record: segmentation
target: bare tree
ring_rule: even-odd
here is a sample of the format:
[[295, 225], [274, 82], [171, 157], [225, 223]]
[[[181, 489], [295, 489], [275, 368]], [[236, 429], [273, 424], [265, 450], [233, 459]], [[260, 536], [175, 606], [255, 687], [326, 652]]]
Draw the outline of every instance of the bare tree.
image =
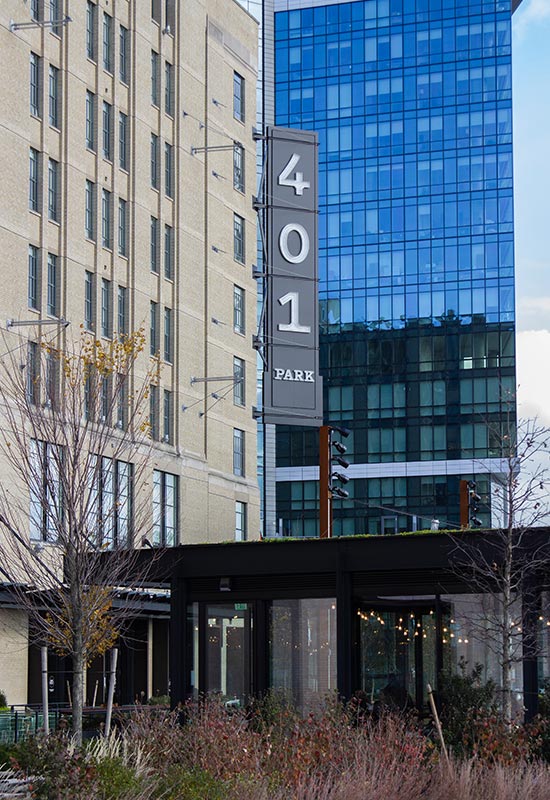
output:
[[471, 589], [483, 595], [482, 609], [468, 620], [473, 636], [482, 640], [498, 661], [502, 693], [502, 714], [509, 723], [512, 719], [513, 699], [512, 673], [514, 665], [537, 653], [536, 631], [525, 620], [533, 617], [536, 601], [532, 586], [541, 580], [550, 565], [550, 550], [546, 536], [537, 535], [536, 528], [546, 523], [550, 509], [549, 500], [550, 475], [547, 464], [550, 448], [550, 429], [531, 419], [521, 420], [515, 425], [515, 402], [510, 401], [503, 420], [496, 425], [488, 424], [489, 441], [498, 446], [501, 456], [501, 473], [492, 477], [492, 485], [487, 504], [500, 523], [498, 528], [472, 536], [455, 536], [454, 568]]
[[91, 659], [111, 647], [128, 612], [123, 603], [112, 604], [116, 587], [125, 586], [128, 573], [134, 573], [133, 588], [147, 577], [135, 569], [141, 540], [148, 533], [150, 496], [134, 489], [142, 487], [151, 447], [148, 396], [157, 368], [145, 370], [138, 381], [135, 368], [145, 343], [142, 330], [105, 343], [83, 333], [73, 349], [55, 347], [43, 338], [29, 343], [24, 363], [17, 351], [0, 361], [0, 395], [2, 426], [0, 445], [6, 472], [0, 493], [0, 569], [29, 618], [30, 640], [48, 646], [72, 659], [72, 691], [73, 735], [81, 742], [85, 669]]

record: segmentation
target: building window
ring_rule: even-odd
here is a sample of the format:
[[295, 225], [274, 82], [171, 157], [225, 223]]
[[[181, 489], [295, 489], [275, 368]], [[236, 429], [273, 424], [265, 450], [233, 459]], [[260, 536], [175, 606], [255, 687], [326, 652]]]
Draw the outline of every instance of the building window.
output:
[[40, 251], [35, 245], [29, 245], [28, 254], [28, 306], [33, 309], [39, 311], [41, 306], [40, 299]]
[[172, 309], [165, 307], [164, 312], [164, 360], [167, 362], [172, 362], [173, 356], [172, 348], [173, 335], [172, 328], [173, 324], [172, 319]]
[[150, 406], [149, 413], [150, 433], [153, 440], [158, 441], [159, 437], [159, 416], [158, 399], [159, 393], [158, 386], [151, 384], [149, 388], [149, 402]]
[[159, 106], [159, 54], [153, 50], [151, 52], [151, 103], [155, 106]]
[[245, 502], [237, 501], [235, 503], [235, 541], [245, 541], [247, 538], [247, 505]]
[[173, 93], [174, 89], [173, 84], [173, 65], [167, 61], [165, 63], [165, 113], [170, 116], [173, 116], [173, 100], [174, 102]]
[[128, 401], [127, 376], [119, 374], [117, 377], [116, 402], [116, 426], [120, 429], [126, 429], [128, 422]]
[[35, 148], [30, 148], [29, 167], [29, 207], [31, 211], [40, 212], [40, 194], [39, 189], [40, 185], [39, 178], [39, 153]]
[[175, 0], [165, 0], [164, 4], [165, 16], [166, 29], [166, 33], [174, 35], [175, 21]]
[[32, 21], [41, 21], [40, 10], [41, 0], [31, 0], [30, 7], [30, 13]]
[[58, 264], [58, 256], [48, 252], [47, 262], [48, 266], [47, 271], [47, 314], [57, 318], [59, 310], [59, 287]]
[[161, 0], [151, 0], [151, 17], [153, 21], [159, 25], [161, 24]]
[[119, 75], [120, 79], [124, 84], [128, 84], [128, 77], [129, 69], [128, 71], [129, 59], [129, 30], [124, 26], [120, 24], [119, 44], [120, 48], [119, 57]]
[[85, 183], [85, 234], [87, 239], [95, 241], [95, 184], [91, 181], [87, 179]]
[[164, 275], [166, 279], [171, 280], [173, 279], [173, 227], [165, 223], [164, 232]]
[[243, 359], [235, 356], [233, 360], [233, 374], [234, 378], [233, 395], [233, 401], [235, 405], [244, 406], [245, 404], [245, 363]]
[[177, 519], [178, 515], [178, 476], [157, 470], [153, 471], [153, 527], [152, 536], [154, 545], [169, 546], [175, 546], [178, 541]]
[[118, 334], [123, 336], [127, 334], [128, 330], [128, 319], [127, 296], [127, 288], [123, 286], [119, 285], [118, 290], [118, 307], [117, 311], [118, 323]]
[[112, 387], [110, 375], [104, 375], [101, 377], [100, 392], [100, 418], [102, 423], [109, 425], [111, 425], [112, 415]]
[[30, 112], [33, 116], [40, 117], [41, 104], [40, 101], [40, 64], [41, 60], [39, 56], [33, 52], [31, 52], [30, 57]]
[[127, 216], [127, 202], [124, 198], [119, 198], [119, 208], [118, 231], [118, 251], [121, 256], [127, 257], [128, 253], [127, 234], [128, 223]]
[[88, 0], [87, 0], [86, 17], [86, 53], [88, 58], [94, 61], [96, 60], [96, 4]]
[[113, 110], [111, 104], [103, 100], [103, 126], [102, 147], [103, 157], [108, 160], [112, 160], [112, 114]]
[[244, 477], [245, 473], [245, 431], [238, 429], [233, 429], [233, 474], [237, 476]]
[[233, 314], [234, 332], [241, 334], [245, 334], [245, 293], [244, 289], [234, 284], [233, 301]]
[[84, 308], [84, 326], [86, 330], [93, 331], [95, 326], [94, 279], [94, 274], [89, 271], [85, 271], [85, 285]]
[[173, 443], [173, 425], [172, 421], [173, 417], [173, 413], [172, 392], [168, 390], [164, 390], [163, 395], [163, 441], [167, 443]]
[[106, 248], [111, 248], [112, 234], [112, 199], [111, 192], [103, 188], [102, 193], [102, 246]]
[[156, 356], [159, 351], [159, 336], [158, 303], [151, 301], [150, 304], [150, 356]]
[[153, 133], [151, 134], [150, 149], [150, 173], [151, 187], [155, 189], [159, 189], [159, 137]]
[[59, 221], [59, 163], [50, 157], [48, 167], [48, 216], [50, 220], [57, 222]]
[[45, 398], [47, 407], [51, 408], [56, 404], [58, 395], [58, 384], [59, 362], [57, 357], [54, 352], [47, 353], [46, 362]]
[[245, 122], [245, 81], [243, 77], [236, 72], [234, 72], [233, 79], [233, 110], [234, 118], [242, 122]]
[[126, 114], [120, 111], [119, 116], [119, 165], [122, 170], [127, 170], [128, 158], [128, 118]]
[[112, 333], [111, 316], [111, 281], [107, 279], [103, 278], [101, 284], [101, 335], [106, 338], [110, 338]]
[[95, 94], [89, 90], [86, 90], [85, 128], [85, 132], [86, 148], [93, 151], [95, 150]]
[[112, 72], [112, 59], [113, 21], [111, 16], [104, 11], [103, 18], [103, 66], [106, 71]]
[[50, 29], [55, 35], [60, 36], [62, 31], [62, 25], [60, 24], [62, 19], [61, 4], [60, 0], [49, 0], [50, 6], [50, 22], [53, 23], [55, 22], [59, 24], [52, 25]]
[[32, 405], [37, 405], [40, 401], [40, 346], [37, 342], [29, 341], [27, 347], [26, 382], [26, 395], [28, 403]]
[[244, 218], [234, 213], [234, 259], [239, 262], [244, 264], [245, 260], [245, 251], [244, 228]]
[[165, 193], [168, 198], [173, 198], [173, 149], [172, 145], [165, 141]]
[[63, 450], [60, 446], [31, 438], [30, 443], [29, 464], [30, 486], [30, 536], [32, 540], [47, 541], [53, 541], [57, 539], [63, 515], [62, 500], [62, 491], [60, 477], [63, 467]]
[[158, 273], [158, 258], [159, 220], [155, 217], [151, 215], [150, 228], [150, 268], [152, 273]]
[[96, 535], [98, 544], [102, 546], [120, 546], [130, 544], [130, 528], [133, 500], [133, 469], [130, 463], [109, 458], [105, 456], [94, 456], [91, 460], [92, 483], [91, 487], [92, 528]]
[[49, 70], [49, 125], [55, 128], [59, 128], [59, 92], [60, 88], [59, 77], [59, 69], [52, 65], [50, 65]]
[[233, 184], [235, 189], [243, 193], [245, 189], [244, 160], [244, 149], [242, 145], [235, 142], [233, 152]]

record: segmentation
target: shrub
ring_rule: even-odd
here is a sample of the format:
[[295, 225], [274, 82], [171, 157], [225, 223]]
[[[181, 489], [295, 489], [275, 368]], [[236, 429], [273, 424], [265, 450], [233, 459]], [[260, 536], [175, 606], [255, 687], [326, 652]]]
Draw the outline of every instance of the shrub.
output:
[[191, 770], [181, 767], [171, 767], [157, 787], [156, 794], [164, 800], [233, 800], [233, 795], [229, 794], [229, 788], [206, 771], [198, 769]]
[[4, 709], [8, 708], [7, 698], [6, 695], [4, 691], [0, 690], [0, 709]]
[[65, 735], [53, 734], [49, 736], [38, 735], [31, 738], [23, 745], [18, 748], [17, 756], [12, 762], [13, 767], [20, 769], [29, 776], [37, 776], [36, 785], [33, 786], [33, 797], [37, 800], [90, 800], [90, 798], [100, 797], [96, 770], [92, 760], [84, 750], [75, 748], [69, 738]]
[[147, 702], [148, 705], [161, 706], [170, 707], [170, 699], [168, 695], [156, 695], [149, 698]]
[[[461, 658], [458, 665], [459, 672], [444, 671], [441, 675], [439, 692], [437, 697], [445, 741], [449, 748], [457, 755], [465, 755], [465, 748], [475, 739], [476, 733], [474, 729], [484, 716], [493, 718], [497, 715], [496, 692], [496, 685], [492, 680], [482, 683], [483, 666], [477, 663], [470, 672], [466, 660]], [[466, 749], [466, 753], [472, 752]]]
[[118, 800], [127, 796], [135, 797], [141, 787], [141, 781], [130, 767], [123, 763], [122, 759], [118, 757], [104, 759], [96, 763], [95, 768], [97, 779], [98, 788], [104, 793], [101, 796], [108, 800]]

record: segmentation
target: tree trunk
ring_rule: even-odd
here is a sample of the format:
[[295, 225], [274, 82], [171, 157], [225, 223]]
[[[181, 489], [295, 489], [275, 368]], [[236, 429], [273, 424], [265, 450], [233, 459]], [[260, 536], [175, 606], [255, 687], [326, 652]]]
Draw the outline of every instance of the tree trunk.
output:
[[502, 643], [501, 671], [502, 675], [502, 711], [506, 726], [511, 726], [512, 718], [512, 680], [511, 669], [513, 661], [513, 620], [511, 615], [512, 609], [512, 576], [513, 554], [513, 530], [510, 526], [507, 532], [502, 591], [503, 598]]
[[80, 648], [76, 647], [73, 656], [72, 704], [72, 731], [75, 742], [78, 746], [82, 744], [83, 710], [84, 672], [86, 664], [82, 645]]
[[511, 650], [510, 631], [509, 627], [511, 623], [508, 612], [506, 612], [505, 629], [503, 632], [502, 671], [502, 710], [505, 723], [508, 727], [511, 726], [512, 718], [512, 696], [511, 673], [511, 659], [512, 655]]

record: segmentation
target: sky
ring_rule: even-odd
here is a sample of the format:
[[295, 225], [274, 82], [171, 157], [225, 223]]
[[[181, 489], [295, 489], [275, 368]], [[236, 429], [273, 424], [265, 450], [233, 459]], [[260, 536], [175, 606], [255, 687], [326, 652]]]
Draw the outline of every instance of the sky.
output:
[[537, 417], [540, 423], [550, 426], [550, 136], [550, 0], [525, 0], [513, 16], [514, 161], [517, 343], [517, 364], [519, 417]]

